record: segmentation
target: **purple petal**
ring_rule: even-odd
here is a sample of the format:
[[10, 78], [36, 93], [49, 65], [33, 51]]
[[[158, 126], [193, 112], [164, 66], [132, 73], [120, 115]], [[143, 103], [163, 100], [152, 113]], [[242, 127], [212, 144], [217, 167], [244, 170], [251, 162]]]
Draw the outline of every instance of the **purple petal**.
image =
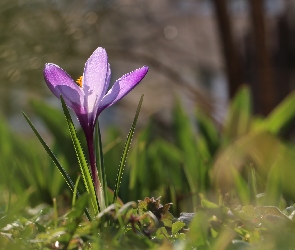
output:
[[75, 82], [68, 74], [68, 73], [61, 68], [57, 65], [49, 63], [48, 62], [45, 66], [43, 73], [44, 74], [44, 78], [48, 86], [51, 91], [56, 97], [60, 98], [60, 95], [62, 95], [67, 106], [74, 110], [77, 115], [83, 113], [84, 113], [83, 102], [83, 92]]
[[98, 47], [89, 58], [85, 64], [84, 72], [83, 77], [83, 83], [82, 87], [85, 95], [84, 97], [85, 107], [87, 111], [89, 120], [93, 120], [96, 115], [98, 105], [105, 94], [105, 92], [108, 87], [108, 62], [107, 55], [105, 49]]
[[142, 68], [137, 69], [134, 71], [127, 74], [126, 74], [116, 81], [113, 86], [103, 98], [99, 106], [98, 114], [103, 110], [108, 107], [112, 105], [118, 101], [126, 95], [144, 78], [148, 71], [148, 67], [147, 66], [143, 66]]
[[103, 97], [105, 95], [108, 89], [109, 83], [110, 83], [111, 73], [110, 65], [108, 62], [108, 68], [106, 80], [105, 88], [103, 90]]

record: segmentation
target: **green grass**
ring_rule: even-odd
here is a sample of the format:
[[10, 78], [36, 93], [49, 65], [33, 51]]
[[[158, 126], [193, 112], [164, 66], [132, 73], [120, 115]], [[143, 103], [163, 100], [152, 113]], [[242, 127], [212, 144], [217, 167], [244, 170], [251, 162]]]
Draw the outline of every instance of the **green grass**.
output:
[[[293, 249], [295, 241], [293, 236], [295, 232], [294, 204], [295, 196], [295, 143], [285, 139], [288, 127], [295, 116], [295, 94], [291, 93], [267, 118], [255, 117], [252, 112], [251, 92], [244, 86], [231, 103], [227, 117], [222, 127], [218, 126], [200, 110], [196, 110], [195, 117], [189, 117], [179, 101], [175, 104], [172, 114], [173, 119], [168, 127], [163, 128], [151, 118], [150, 122], [142, 129], [135, 133], [119, 189], [116, 180], [118, 168], [124, 147], [124, 135], [115, 127], [105, 131], [103, 144], [105, 169], [108, 186], [111, 190], [116, 190], [121, 201], [111, 205], [101, 212], [90, 222], [83, 211], [90, 206], [89, 196], [80, 182], [77, 187], [82, 196], [76, 199], [72, 206], [72, 194], [59, 172], [38, 142], [37, 138], [32, 137], [26, 138], [11, 131], [3, 118], [0, 118], [0, 165], [1, 169], [0, 182], [0, 246], [6, 249], [103, 249], [120, 249], [124, 247], [130, 249], [171, 249], [175, 248], [186, 249]], [[77, 180], [80, 169], [73, 146], [69, 146], [71, 140], [62, 113], [42, 103], [33, 102], [32, 106], [43, 122], [52, 137], [50, 147], [73, 181]], [[85, 143], [80, 130], [76, 132], [85, 150]], [[161, 199], [150, 198], [162, 196]]]

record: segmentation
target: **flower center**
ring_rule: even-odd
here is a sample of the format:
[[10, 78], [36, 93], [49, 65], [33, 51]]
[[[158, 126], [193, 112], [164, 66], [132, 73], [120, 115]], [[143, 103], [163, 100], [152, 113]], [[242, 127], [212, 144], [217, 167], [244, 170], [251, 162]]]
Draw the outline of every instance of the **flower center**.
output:
[[82, 88], [82, 84], [83, 76], [80, 76], [76, 81], [77, 85]]

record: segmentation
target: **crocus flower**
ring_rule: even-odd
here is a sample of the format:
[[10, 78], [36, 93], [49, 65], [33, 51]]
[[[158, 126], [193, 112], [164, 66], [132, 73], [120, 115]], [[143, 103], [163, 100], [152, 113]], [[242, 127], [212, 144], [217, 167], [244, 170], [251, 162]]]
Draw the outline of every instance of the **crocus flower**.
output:
[[94, 129], [95, 123], [99, 114], [106, 108], [112, 105], [122, 98], [134, 88], [145, 76], [148, 70], [147, 65], [130, 73], [124, 75], [114, 83], [113, 87], [107, 92], [109, 84], [111, 73], [110, 67], [108, 63], [106, 51], [102, 48], [97, 48], [90, 57], [85, 64], [83, 76], [79, 78], [76, 83], [69, 75], [69, 74], [57, 65], [51, 63], [45, 64], [44, 77], [47, 84], [52, 93], [59, 98], [62, 95], [68, 107], [70, 107], [75, 112], [85, 134], [92, 134]]
[[103, 110], [117, 102], [132, 90], [144, 77], [148, 71], [148, 67], [144, 66], [129, 73], [124, 75], [116, 81], [110, 90], [108, 91], [111, 73], [110, 67], [105, 49], [99, 47], [94, 51], [85, 64], [83, 76], [76, 81], [71, 78], [68, 73], [57, 65], [50, 63], [46, 64], [43, 72], [45, 80], [49, 88], [55, 96], [59, 98], [62, 96], [67, 106], [71, 108], [75, 112], [86, 137], [90, 158], [91, 169], [93, 177], [95, 179], [96, 171], [93, 144], [93, 136], [95, 124], [99, 115]]

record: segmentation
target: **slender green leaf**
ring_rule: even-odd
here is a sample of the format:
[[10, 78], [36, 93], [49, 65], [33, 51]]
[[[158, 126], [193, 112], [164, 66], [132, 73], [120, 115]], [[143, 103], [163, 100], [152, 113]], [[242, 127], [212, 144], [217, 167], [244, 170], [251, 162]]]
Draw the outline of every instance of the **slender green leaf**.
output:
[[[70, 188], [73, 193], [75, 189], [75, 186], [69, 175], [68, 175], [66, 171], [59, 162], [55, 155], [53, 153], [48, 146], [41, 136], [32, 123], [25, 113], [23, 111], [23, 114], [25, 118], [35, 134], [46, 151], [52, 160], [53, 162], [60, 172], [65, 180], [67, 184]], [[86, 210], [85, 209], [85, 214], [86, 214], [88, 219], [91, 220], [91, 217], [88, 211]], [[80, 194], [80, 193], [77, 191], [76, 193], [79, 198]]]
[[67, 173], [66, 171], [61, 165], [58, 160], [48, 146], [36, 129], [30, 120], [24, 112], [23, 113], [23, 114], [28, 123], [37, 137], [48, 154], [52, 160], [53, 162], [59, 170], [64, 178], [69, 187], [70, 187], [71, 191], [74, 191], [74, 184], [70, 177]]
[[114, 191], [113, 203], [115, 203], [118, 197], [119, 190], [120, 186], [120, 184], [123, 174], [124, 169], [127, 159], [128, 154], [132, 140], [134, 133], [137, 121], [141, 107], [143, 100], [143, 95], [142, 95], [138, 105], [134, 119], [131, 127], [129, 133], [128, 133], [126, 142], [124, 148], [120, 163], [117, 176], [116, 183]]
[[76, 194], [78, 191], [78, 185], [80, 180], [80, 176], [79, 174], [75, 184], [74, 192], [72, 193], [74, 193], [72, 201], [72, 206], [74, 206], [76, 201]]
[[295, 92], [293, 92], [287, 96], [268, 116], [264, 121], [263, 123], [265, 128], [272, 133], [277, 134], [289, 125], [292, 120], [294, 119], [295, 115]]
[[57, 228], [58, 220], [58, 216], [57, 205], [56, 198], [53, 198], [53, 216], [54, 228]]
[[198, 129], [200, 130], [200, 134], [205, 138], [206, 145], [208, 149], [212, 156], [217, 151], [219, 144], [220, 139], [219, 136], [218, 131], [212, 120], [200, 110], [197, 110], [196, 113], [196, 117], [198, 125]]
[[96, 162], [98, 165], [98, 170], [100, 181], [102, 187], [99, 189], [104, 193], [100, 194], [101, 199], [100, 204], [101, 210], [104, 210], [108, 205], [107, 185], [106, 175], [105, 170], [104, 160], [102, 144], [100, 130], [99, 126], [99, 122], [97, 121], [95, 128], [95, 146]]
[[173, 123], [174, 133], [176, 144], [182, 152], [183, 158], [183, 169], [190, 187], [190, 192], [195, 195], [192, 198], [193, 203], [193, 207], [196, 208], [198, 203], [196, 194], [200, 191], [204, 189], [206, 177], [205, 177], [208, 170], [199, 164], [199, 157], [195, 155], [198, 154], [196, 142], [196, 136], [193, 130], [192, 125], [188, 116], [185, 111], [182, 107], [180, 101], [177, 101], [173, 111]]
[[[31, 106], [35, 112], [42, 121], [51, 134], [53, 135], [54, 139], [54, 144], [52, 147], [54, 151], [62, 153], [65, 157], [69, 166], [76, 164], [76, 158], [73, 154], [73, 148], [68, 146], [71, 142], [71, 138], [68, 135], [68, 131], [67, 126], [64, 126], [64, 115], [62, 111], [56, 108], [54, 108], [43, 102], [38, 100], [39, 101], [35, 100], [31, 102]], [[77, 130], [78, 137], [80, 138], [83, 147], [85, 143], [83, 139], [83, 134], [82, 129]], [[72, 176], [71, 170], [68, 170], [68, 173]]]
[[79, 164], [84, 183], [85, 187], [87, 191], [90, 195], [91, 202], [94, 210], [95, 216], [99, 211], [99, 207], [95, 189], [92, 177], [82, 148], [79, 140], [76, 133], [76, 130], [67, 107], [61, 95], [61, 100], [63, 109], [66, 119], [70, 133], [74, 146], [76, 154]]
[[256, 200], [258, 192], [257, 189], [257, 181], [255, 168], [251, 166], [249, 166], [248, 173], [248, 185], [250, 189], [251, 200]]
[[224, 128], [224, 132], [225, 142], [227, 143], [231, 140], [241, 136], [245, 134], [249, 131], [251, 120], [252, 105], [251, 104], [251, 94], [249, 89], [247, 86], [243, 86], [236, 95], [232, 101], [230, 107], [229, 111]]
[[201, 204], [204, 208], [215, 209], [220, 207], [218, 205], [214, 203], [209, 201], [203, 197], [201, 197]]
[[245, 180], [243, 178], [235, 168], [231, 168], [230, 170], [231, 170], [233, 177], [235, 188], [236, 193], [240, 200], [242, 204], [249, 204], [251, 199], [250, 198], [251, 196], [250, 191]]

